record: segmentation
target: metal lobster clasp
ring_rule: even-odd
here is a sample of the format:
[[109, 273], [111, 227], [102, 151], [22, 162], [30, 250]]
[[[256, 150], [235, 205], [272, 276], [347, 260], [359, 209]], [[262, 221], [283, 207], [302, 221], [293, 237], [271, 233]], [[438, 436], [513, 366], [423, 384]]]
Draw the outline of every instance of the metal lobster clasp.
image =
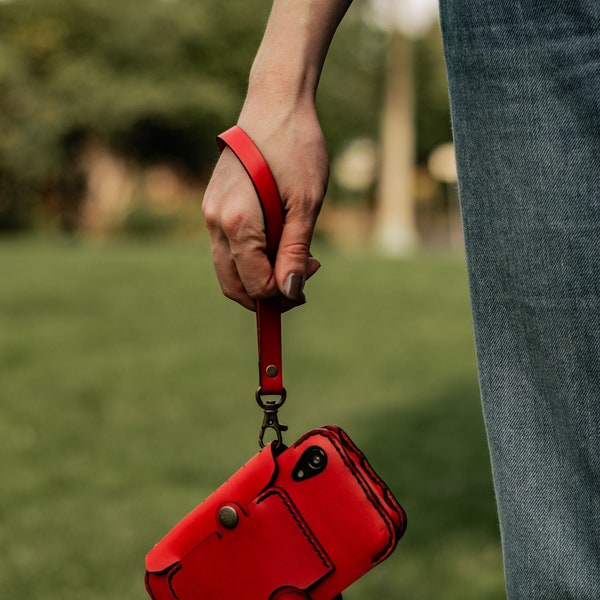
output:
[[265, 434], [268, 429], [272, 429], [275, 433], [276, 437], [276, 448], [283, 444], [283, 438], [282, 433], [288, 430], [287, 425], [281, 424], [278, 418], [278, 410], [285, 402], [287, 394], [284, 387], [281, 395], [271, 400], [264, 400], [260, 387], [256, 393], [256, 400], [258, 404], [263, 410], [264, 414], [259, 436], [259, 444], [262, 449], [265, 445], [264, 440]]

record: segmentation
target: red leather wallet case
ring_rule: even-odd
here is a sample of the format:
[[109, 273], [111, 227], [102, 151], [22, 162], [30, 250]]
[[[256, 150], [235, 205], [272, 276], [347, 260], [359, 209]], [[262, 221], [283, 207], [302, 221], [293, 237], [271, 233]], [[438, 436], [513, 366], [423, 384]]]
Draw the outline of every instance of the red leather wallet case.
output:
[[146, 556], [146, 587], [153, 600], [271, 600], [289, 598], [309, 598], [313, 600], [330, 600], [392, 552], [405, 529], [405, 514], [388, 488], [372, 469], [363, 454], [340, 428], [329, 426], [308, 432], [291, 446], [278, 453], [274, 442], [260, 452], [169, 532]]

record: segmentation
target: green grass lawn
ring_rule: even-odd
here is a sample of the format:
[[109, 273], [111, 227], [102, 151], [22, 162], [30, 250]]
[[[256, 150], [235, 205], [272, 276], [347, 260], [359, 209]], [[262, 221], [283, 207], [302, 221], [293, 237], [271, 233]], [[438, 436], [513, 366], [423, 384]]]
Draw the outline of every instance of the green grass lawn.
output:
[[[1, 596], [12, 599], [77, 600], [143, 599], [144, 554], [165, 532], [259, 449], [256, 442], [261, 416], [253, 396], [257, 380], [254, 316], [221, 297], [204, 243], [148, 243], [72, 244], [58, 241], [0, 240], [0, 582]], [[290, 425], [289, 442], [309, 428], [332, 422], [345, 428], [393, 490], [408, 513], [409, 527], [395, 554], [348, 590], [344, 600], [474, 600], [503, 598], [500, 548], [484, 431], [479, 404], [465, 270], [461, 256], [426, 256], [405, 260], [386, 260], [365, 254], [343, 255], [324, 248], [318, 255], [324, 267], [307, 287], [308, 304], [284, 317], [284, 366], [288, 398], [281, 419]]]

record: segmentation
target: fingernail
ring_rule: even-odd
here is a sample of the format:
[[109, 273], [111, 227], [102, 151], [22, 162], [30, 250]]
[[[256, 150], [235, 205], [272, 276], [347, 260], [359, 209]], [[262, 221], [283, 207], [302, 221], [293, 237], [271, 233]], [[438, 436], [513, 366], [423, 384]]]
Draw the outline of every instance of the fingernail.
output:
[[283, 291], [284, 295], [289, 298], [293, 300], [299, 300], [301, 297], [304, 285], [304, 279], [301, 273], [290, 273], [286, 279], [284, 284]]
[[310, 277], [316, 273], [321, 267], [321, 263], [316, 259], [312, 257], [309, 257], [308, 262], [308, 277]]

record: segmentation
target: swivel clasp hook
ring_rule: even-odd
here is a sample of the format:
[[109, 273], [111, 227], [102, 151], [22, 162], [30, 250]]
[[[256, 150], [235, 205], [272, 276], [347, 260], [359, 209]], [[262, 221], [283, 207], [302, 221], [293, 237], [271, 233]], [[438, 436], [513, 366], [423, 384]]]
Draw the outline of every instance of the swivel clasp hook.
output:
[[258, 404], [263, 410], [264, 414], [259, 436], [259, 444], [261, 448], [265, 447], [264, 439], [266, 430], [271, 429], [275, 432], [276, 438], [276, 449], [283, 444], [283, 432], [288, 430], [288, 426], [279, 422], [278, 415], [278, 410], [285, 402], [287, 394], [284, 387], [278, 398], [271, 400], [264, 400], [260, 387], [256, 393], [256, 400]]

